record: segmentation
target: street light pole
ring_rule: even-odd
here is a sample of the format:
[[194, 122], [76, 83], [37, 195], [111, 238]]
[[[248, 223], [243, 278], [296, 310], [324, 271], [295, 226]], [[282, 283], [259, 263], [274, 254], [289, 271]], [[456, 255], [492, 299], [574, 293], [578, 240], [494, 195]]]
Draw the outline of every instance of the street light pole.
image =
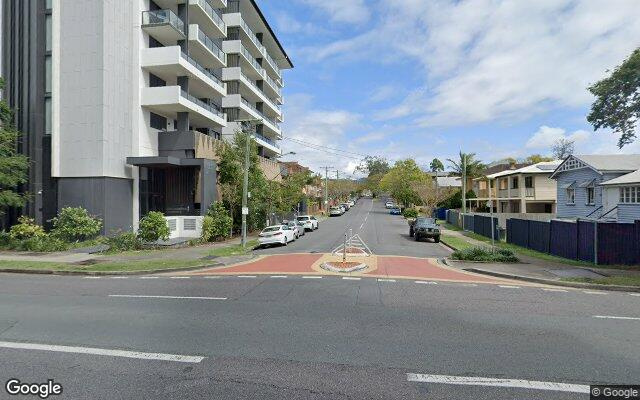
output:
[[246, 246], [247, 240], [247, 219], [248, 209], [247, 205], [248, 201], [248, 180], [249, 170], [250, 156], [249, 158], [251, 134], [247, 131], [245, 138], [245, 149], [244, 172], [243, 186], [242, 207], [242, 234], [241, 243], [243, 248], [247, 247]]
[[462, 179], [463, 177], [462, 186], [462, 213], [466, 215], [466, 174], [467, 176], [466, 161], [467, 155], [463, 153], [462, 160]]

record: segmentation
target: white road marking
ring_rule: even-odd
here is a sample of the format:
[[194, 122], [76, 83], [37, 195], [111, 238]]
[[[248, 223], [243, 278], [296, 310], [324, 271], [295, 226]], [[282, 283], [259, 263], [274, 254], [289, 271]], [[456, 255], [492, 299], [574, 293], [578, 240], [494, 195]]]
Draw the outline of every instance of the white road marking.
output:
[[594, 318], [605, 319], [610, 319], [629, 320], [639, 320], [640, 322], [640, 317], [634, 317], [614, 316], [600, 315], [596, 315], [592, 317]]
[[156, 276], [144, 276], [140, 277], [140, 279], [158, 279], [158, 277]]
[[173, 279], [188, 279], [191, 277], [187, 276], [173, 276], [169, 278]]
[[629, 293], [629, 295], [633, 296], [640, 297], [640, 293]]
[[476, 287], [477, 285], [478, 284], [470, 283], [460, 283], [455, 285], [458, 285], [456, 286], [472, 287]]
[[568, 290], [561, 289], [547, 288], [542, 288], [543, 291], [556, 292], [568, 292]]
[[583, 293], [588, 294], [593, 294], [604, 295], [608, 294], [606, 292], [594, 291], [583, 291]]
[[113, 279], [126, 279], [129, 277], [125, 276], [113, 276], [109, 278]]
[[324, 277], [320, 276], [302, 276], [303, 279], [321, 279]]
[[345, 276], [341, 278], [344, 280], [361, 280], [361, 278], [359, 277], [353, 277]]
[[519, 286], [503, 285], [499, 285], [499, 287], [504, 288], [518, 289], [520, 288]]
[[227, 297], [209, 297], [187, 296], [174, 296], [152, 295], [120, 295], [112, 294], [107, 297], [128, 298], [146, 298], [169, 299], [187, 299], [192, 300], [190, 299], [199, 300], [227, 300]]
[[435, 285], [439, 284], [437, 282], [429, 281], [422, 281], [418, 280], [414, 282], [420, 284], [426, 284]]
[[85, 276], [84, 279], [100, 279], [100, 277], [98, 276]]
[[13, 349], [36, 350], [56, 352], [84, 354], [107, 356], [120, 357], [139, 359], [152, 360], [171, 361], [189, 363], [199, 363], [206, 357], [198, 356], [194, 356], [160, 353], [149, 353], [133, 351], [85, 347], [53, 345], [29, 343], [11, 342], [0, 341], [0, 347]]
[[239, 275], [236, 277], [241, 278], [255, 278], [258, 276], [254, 275]]
[[377, 281], [380, 282], [396, 282], [396, 280], [394, 279], [388, 279], [378, 278]]
[[218, 279], [222, 277], [218, 275], [219, 276], [204, 276], [204, 278], [209, 279]]
[[534, 381], [518, 379], [505, 379], [477, 377], [419, 374], [407, 373], [407, 380], [411, 382], [422, 382], [459, 385], [487, 386], [532, 389], [539, 390], [568, 392], [579, 393], [590, 393], [590, 389], [589, 385], [570, 384], [564, 383], [552, 382]]
[[275, 276], [270, 276], [270, 278], [287, 278], [287, 276], [285, 275], [273, 275]]

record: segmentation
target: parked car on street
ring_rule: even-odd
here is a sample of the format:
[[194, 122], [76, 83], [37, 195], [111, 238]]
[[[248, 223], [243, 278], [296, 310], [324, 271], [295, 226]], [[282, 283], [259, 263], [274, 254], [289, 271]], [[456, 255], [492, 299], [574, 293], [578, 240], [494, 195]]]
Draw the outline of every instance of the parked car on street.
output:
[[347, 210], [343, 205], [339, 205], [340, 210], [341, 208], [341, 213], [344, 214]]
[[401, 215], [401, 209], [398, 207], [394, 207], [392, 208], [391, 208], [389, 213], [392, 215]]
[[429, 238], [433, 239], [435, 243], [440, 242], [440, 226], [431, 218], [425, 218], [427, 219], [417, 221], [414, 227], [414, 237], [416, 241], [420, 241], [424, 238]]
[[392, 201], [388, 201], [385, 203], [385, 207], [388, 209], [393, 208], [395, 206], [393, 202]]
[[331, 206], [333, 207], [330, 207], [329, 214], [331, 216], [341, 216], [344, 212], [342, 207], [335, 206]]
[[264, 228], [259, 235], [258, 240], [259, 246], [263, 246], [271, 244], [281, 244], [286, 246], [288, 243], [294, 240], [294, 231], [287, 225], [275, 225]]
[[297, 217], [298, 221], [303, 223], [305, 229], [311, 231], [315, 230], [319, 228], [319, 222], [314, 216], [310, 215], [301, 215]]
[[353, 200], [349, 200], [348, 204], [349, 204], [350, 207], [353, 207], [355, 205], [355, 201]]
[[295, 222], [297, 226], [299, 232], [299, 236], [303, 236], [306, 234], [306, 230], [304, 222], [303, 222], [296, 220]]
[[286, 224], [293, 230], [294, 234], [294, 239], [298, 239], [301, 234], [302, 228], [298, 225], [297, 221], [287, 221]]
[[350, 204], [347, 202], [343, 203], [342, 203], [339, 205], [346, 209], [348, 211], [350, 208]]
[[428, 220], [432, 223], [436, 223], [434, 218], [420, 216], [414, 219], [408, 219], [409, 229], [409, 233], [410, 237], [414, 237], [414, 228], [416, 223], [420, 221]]

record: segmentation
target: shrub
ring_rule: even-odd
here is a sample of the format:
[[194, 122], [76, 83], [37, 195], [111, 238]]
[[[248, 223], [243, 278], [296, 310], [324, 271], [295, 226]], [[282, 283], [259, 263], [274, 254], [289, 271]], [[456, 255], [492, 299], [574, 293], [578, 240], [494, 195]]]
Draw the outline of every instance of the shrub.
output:
[[21, 216], [18, 220], [18, 224], [12, 226], [9, 233], [11, 239], [16, 240], [23, 240], [45, 235], [45, 232], [42, 226], [36, 224], [34, 219], [30, 218], [26, 216]]
[[68, 249], [69, 245], [58, 237], [48, 234], [44, 234], [19, 241], [13, 244], [15, 249], [24, 251], [43, 252], [49, 252], [64, 251]]
[[142, 244], [139, 239], [134, 232], [123, 232], [108, 238], [107, 243], [110, 247], [109, 250], [118, 252], [121, 251], [137, 250], [141, 248]]
[[403, 212], [403, 216], [406, 218], [417, 218], [419, 214], [417, 209], [413, 208], [406, 208]]
[[488, 248], [480, 247], [474, 247], [461, 250], [456, 250], [451, 256], [452, 259], [468, 261], [495, 262], [518, 262], [519, 260], [511, 250], [507, 249], [497, 249], [495, 252]]
[[201, 239], [206, 242], [217, 240], [226, 237], [230, 232], [232, 225], [232, 218], [231, 218], [221, 202], [213, 202], [209, 208], [206, 215], [203, 220]]
[[162, 212], [151, 211], [140, 220], [137, 236], [141, 241], [147, 243], [159, 240], [167, 240], [170, 235], [168, 224]]
[[90, 215], [87, 210], [81, 207], [66, 207], [59, 212], [58, 216], [52, 219], [53, 228], [52, 233], [59, 238], [68, 242], [75, 242], [87, 240], [96, 237], [99, 233], [102, 227], [102, 221]]
[[4, 231], [0, 231], [0, 248], [7, 249], [5, 248], [10, 248], [11, 244], [12, 244], [13, 240], [10, 235], [9, 232]]

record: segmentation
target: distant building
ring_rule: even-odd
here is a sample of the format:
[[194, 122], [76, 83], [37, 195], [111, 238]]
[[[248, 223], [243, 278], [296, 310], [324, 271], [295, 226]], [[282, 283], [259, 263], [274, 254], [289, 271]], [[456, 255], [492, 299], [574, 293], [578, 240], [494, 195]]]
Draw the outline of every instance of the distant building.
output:
[[495, 211], [499, 213], [544, 213], [551, 214], [556, 212], [556, 186], [554, 181], [549, 178], [561, 161], [552, 161], [550, 162], [542, 162], [515, 169], [506, 169], [474, 180], [474, 192], [478, 198], [468, 200], [473, 207], [485, 209], [490, 201]]
[[588, 218], [610, 220], [620, 222], [632, 222], [640, 219], [640, 155], [572, 155], [565, 160], [555, 170], [551, 177], [557, 181], [557, 217], [562, 218]]

